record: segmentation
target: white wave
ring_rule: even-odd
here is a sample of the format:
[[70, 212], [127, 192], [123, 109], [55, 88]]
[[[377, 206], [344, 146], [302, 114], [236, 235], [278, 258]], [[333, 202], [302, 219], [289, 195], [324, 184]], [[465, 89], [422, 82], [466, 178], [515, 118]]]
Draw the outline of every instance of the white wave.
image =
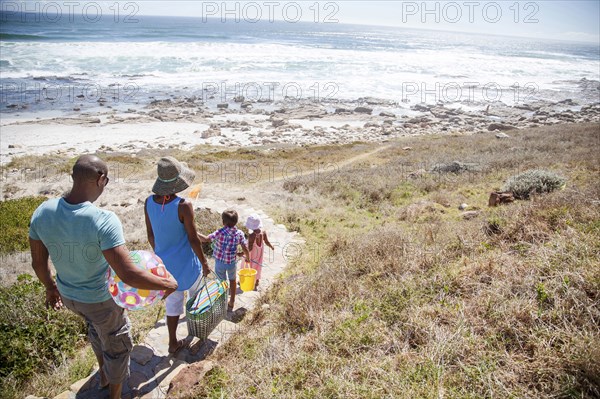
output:
[[294, 82], [307, 90], [316, 83], [321, 87], [328, 82], [334, 82], [339, 89], [336, 98], [354, 98], [368, 95], [398, 100], [401, 91], [411, 84], [423, 85], [428, 91], [438, 85], [475, 85], [496, 84], [503, 88], [516, 84], [521, 86], [534, 82], [542, 91], [560, 88], [554, 82], [559, 80], [600, 79], [600, 62], [573, 57], [554, 57], [542, 60], [537, 58], [483, 54], [475, 47], [467, 46], [412, 50], [405, 48], [397, 51], [383, 50], [364, 51], [308, 47], [300, 45], [267, 43], [253, 44], [242, 43], [172, 42], [86, 42], [52, 43], [44, 42], [4, 43], [0, 45], [2, 58], [11, 62], [11, 70], [2, 71], [2, 79], [30, 78], [42, 76], [71, 76], [85, 74], [92, 83], [107, 85], [121, 79], [133, 80], [136, 84], [150, 89], [174, 87], [200, 87], [204, 84], [216, 82], [242, 83], [251, 82], [278, 82], [282, 85]]

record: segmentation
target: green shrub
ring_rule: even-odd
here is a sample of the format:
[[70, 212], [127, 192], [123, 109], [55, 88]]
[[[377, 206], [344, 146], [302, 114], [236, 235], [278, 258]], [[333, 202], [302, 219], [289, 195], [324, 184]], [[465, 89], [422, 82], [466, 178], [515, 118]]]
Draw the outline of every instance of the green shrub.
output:
[[19, 276], [18, 282], [11, 286], [0, 288], [0, 353], [0, 397], [5, 397], [3, 392], [10, 388], [3, 385], [9, 377], [21, 384], [34, 374], [43, 372], [60, 363], [67, 357], [72, 356], [85, 340], [86, 326], [84, 320], [67, 310], [54, 311], [46, 309], [44, 305], [45, 295], [45, 290], [42, 284], [31, 276], [24, 274]]
[[516, 199], [528, 199], [531, 194], [536, 193], [548, 193], [560, 188], [565, 184], [566, 179], [553, 172], [544, 170], [530, 170], [510, 178], [509, 179], [501, 191], [511, 191]]
[[28, 237], [29, 224], [32, 214], [39, 205], [47, 199], [44, 197], [25, 197], [17, 199], [4, 201], [0, 202], [0, 227], [0, 254], [27, 250], [29, 246]]

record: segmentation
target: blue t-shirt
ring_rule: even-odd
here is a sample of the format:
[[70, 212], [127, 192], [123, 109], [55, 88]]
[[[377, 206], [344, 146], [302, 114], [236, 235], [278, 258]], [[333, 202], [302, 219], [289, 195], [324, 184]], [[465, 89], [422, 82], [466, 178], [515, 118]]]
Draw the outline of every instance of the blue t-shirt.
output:
[[111, 298], [107, 288], [106, 274], [109, 266], [101, 251], [125, 244], [122, 226], [116, 215], [112, 212], [100, 209], [88, 202], [73, 205], [61, 198], [48, 200], [39, 206], [32, 216], [29, 233], [31, 239], [42, 241], [48, 250], [57, 273], [56, 280], [58, 288], [62, 296], [77, 301], [87, 303], [97, 303], [105, 301]]

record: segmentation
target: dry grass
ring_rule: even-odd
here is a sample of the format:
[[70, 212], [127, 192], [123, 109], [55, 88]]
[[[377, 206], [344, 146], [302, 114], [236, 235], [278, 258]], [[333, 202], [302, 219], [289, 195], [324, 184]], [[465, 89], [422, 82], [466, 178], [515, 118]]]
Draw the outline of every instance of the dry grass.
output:
[[7, 398], [21, 399], [28, 395], [41, 395], [51, 398], [67, 391], [72, 383], [88, 376], [97, 366], [96, 358], [90, 346], [85, 347], [74, 358], [66, 359], [58, 366], [53, 368], [51, 372], [45, 373], [39, 373], [35, 375], [24, 385], [13, 391], [6, 391]]
[[[242, 323], [240, 332], [212, 356], [218, 365], [195, 390], [194, 397], [261, 398], [591, 398], [600, 397], [600, 222], [600, 161], [600, 125], [584, 123], [515, 131], [508, 140], [497, 140], [491, 135], [402, 138], [363, 163], [340, 168], [338, 172], [285, 180], [270, 213], [290, 229], [301, 233], [311, 248], [320, 247], [319, 258], [311, 250], [293, 264]], [[261, 162], [295, 163], [307, 171], [317, 163], [338, 162], [371, 150], [375, 145], [358, 144], [343, 146], [222, 151], [203, 147], [187, 153], [170, 153], [200, 171], [203, 165]], [[486, 208], [489, 191], [500, 189], [510, 176], [535, 168], [555, 170], [567, 178], [566, 189], [499, 208]], [[436, 173], [432, 166], [456, 161], [477, 164], [478, 170], [461, 173]], [[152, 177], [152, 162], [158, 154], [140, 154], [143, 178]], [[456, 206], [464, 202], [480, 213], [472, 220], [464, 220]], [[135, 245], [145, 241], [142, 233], [128, 237]], [[126, 208], [137, 219], [141, 208], [137, 205]], [[218, 221], [204, 215], [205, 230]], [[140, 320], [140, 326], [150, 325], [153, 313]], [[142, 231], [139, 221], [125, 227]], [[278, 189], [272, 184], [263, 186], [265, 191]]]
[[[269, 307], [258, 306], [246, 319], [242, 330], [213, 356], [218, 365], [195, 392], [195, 397], [259, 398], [592, 398], [600, 396], [600, 231], [599, 126], [590, 124], [521, 131], [508, 141], [495, 140], [491, 135], [403, 140], [382, 153], [370, 168], [349, 168], [326, 180], [303, 179], [283, 184], [293, 194], [275, 210], [281, 222], [302, 233], [308, 245], [323, 244], [320, 260], [307, 256], [295, 263], [261, 301]], [[487, 208], [487, 195], [519, 170], [551, 166], [569, 179], [564, 190], [498, 208]], [[413, 167], [425, 158], [429, 165], [455, 160], [483, 165], [478, 173], [436, 174], [426, 167]], [[463, 201], [480, 212], [475, 219], [464, 220], [456, 208]], [[422, 168], [424, 172], [412, 177], [409, 173]], [[411, 144], [411, 153], [400, 149]], [[413, 170], [406, 172], [402, 166], [410, 165]]]

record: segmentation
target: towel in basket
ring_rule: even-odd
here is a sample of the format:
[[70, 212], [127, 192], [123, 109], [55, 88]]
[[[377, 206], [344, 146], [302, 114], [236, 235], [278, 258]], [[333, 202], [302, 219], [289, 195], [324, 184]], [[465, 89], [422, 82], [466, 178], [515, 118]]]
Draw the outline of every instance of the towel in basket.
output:
[[228, 282], [216, 279], [210, 280], [203, 276], [204, 283], [196, 295], [188, 300], [186, 304], [186, 315], [189, 334], [204, 340], [225, 317], [227, 313]]

